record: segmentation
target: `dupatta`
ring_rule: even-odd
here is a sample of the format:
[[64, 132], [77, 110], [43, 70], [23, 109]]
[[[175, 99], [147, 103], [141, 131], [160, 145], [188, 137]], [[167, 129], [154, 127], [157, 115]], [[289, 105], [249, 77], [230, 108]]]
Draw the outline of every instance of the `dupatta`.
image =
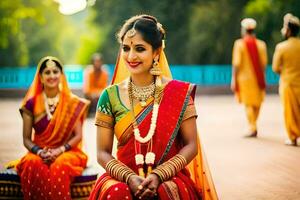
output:
[[[184, 112], [190, 98], [194, 99], [196, 87], [191, 84], [173, 80], [165, 86], [157, 121], [157, 127], [156, 132], [153, 137], [154, 152], [157, 156], [155, 164], [157, 166], [175, 155], [182, 146], [178, 142], [176, 139]], [[208, 200], [212, 199], [213, 200], [218, 199], [214, 185], [204, 153], [202, 149], [198, 133], [197, 141], [198, 155], [187, 165], [186, 170], [190, 177], [194, 182], [196, 187], [201, 193], [203, 199]], [[129, 152], [134, 152], [134, 138], [132, 132], [133, 131], [131, 114], [129, 113], [119, 121], [115, 126], [115, 134], [119, 142], [126, 144], [119, 148], [117, 153], [118, 159], [132, 169], [137, 172], [137, 167], [132, 156]], [[151, 116], [153, 105], [153, 97], [147, 100], [147, 106], [143, 109], [139, 104], [135, 106], [134, 111], [141, 132], [141, 136], [144, 137], [148, 129], [151, 122]], [[120, 83], [130, 76], [122, 56], [122, 52], [120, 49], [114, 74], [112, 81], [112, 84]], [[164, 51], [161, 49], [158, 66], [161, 68], [162, 74], [161, 76], [172, 78], [170, 70]], [[123, 137], [126, 141], [122, 142]]]
[[246, 45], [252, 64], [257, 83], [260, 89], [264, 90], [266, 87], [266, 83], [265, 81], [263, 69], [262, 69], [260, 60], [257, 46], [255, 37], [253, 36], [245, 36], [243, 39]]
[[[86, 116], [87, 109], [89, 105], [89, 101], [80, 98], [72, 94], [71, 90], [68, 86], [65, 74], [62, 72], [60, 80], [59, 88], [60, 92], [59, 102], [57, 105], [52, 118], [43, 132], [38, 134], [34, 134], [34, 138], [33, 141], [42, 148], [46, 146], [51, 148], [59, 146], [64, 144], [71, 136], [76, 123], [80, 121], [82, 124]], [[41, 66], [43, 62], [49, 59], [53, 60], [57, 62], [63, 67], [60, 61], [56, 58], [51, 56], [46, 57], [42, 58], [38, 64], [36, 72], [34, 79], [23, 100], [21, 106], [20, 110], [21, 116], [23, 112], [25, 112], [33, 116], [34, 121], [33, 123], [35, 124], [44, 117], [45, 117], [46, 113], [44, 100], [43, 93], [43, 85], [41, 82], [39, 71]], [[31, 101], [33, 108], [31, 112], [25, 107]]]

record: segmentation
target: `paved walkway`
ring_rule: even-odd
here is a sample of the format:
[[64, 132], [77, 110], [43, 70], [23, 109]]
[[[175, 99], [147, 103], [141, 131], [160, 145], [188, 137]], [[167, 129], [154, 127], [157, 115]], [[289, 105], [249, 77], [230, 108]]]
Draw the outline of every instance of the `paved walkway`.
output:
[[[203, 145], [211, 170], [219, 197], [223, 200], [241, 199], [246, 200], [270, 199], [275, 200], [293, 200], [300, 199], [300, 147], [290, 147], [283, 145], [285, 134], [282, 116], [282, 111], [278, 95], [268, 95], [262, 109], [258, 125], [259, 127], [259, 137], [256, 139], [246, 139], [242, 137], [246, 129], [246, 120], [243, 107], [235, 103], [233, 96], [197, 96], [197, 109], [199, 116], [197, 120], [200, 135]], [[1, 113], [0, 118], [1, 135], [0, 146], [0, 167], [9, 160], [16, 159], [22, 156], [26, 151], [22, 143], [22, 121], [17, 109], [20, 103], [21, 99], [0, 99], [0, 106]], [[93, 119], [88, 119], [85, 124], [84, 129], [84, 147], [89, 156], [89, 164], [96, 164], [95, 128], [93, 124]]]

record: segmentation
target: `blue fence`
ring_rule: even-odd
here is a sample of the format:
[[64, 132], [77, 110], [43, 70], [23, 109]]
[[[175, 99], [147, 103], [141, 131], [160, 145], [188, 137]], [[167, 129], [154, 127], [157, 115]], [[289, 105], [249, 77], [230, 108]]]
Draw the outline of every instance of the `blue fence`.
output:
[[[190, 82], [198, 85], [207, 86], [223, 86], [230, 85], [231, 79], [231, 65], [171, 65], [171, 71], [174, 79]], [[35, 73], [36, 67], [20, 68], [15, 68], [0, 68], [0, 89], [25, 89], [29, 87], [33, 79]], [[67, 77], [70, 87], [74, 89], [78, 89], [82, 88], [83, 78], [83, 70], [82, 66], [78, 65], [65, 65], [65, 73]], [[270, 66], [268, 66], [266, 72], [266, 79], [268, 85], [277, 85], [279, 78], [272, 70]], [[114, 69], [114, 65], [108, 65], [108, 69], [110, 77], [111, 78]]]

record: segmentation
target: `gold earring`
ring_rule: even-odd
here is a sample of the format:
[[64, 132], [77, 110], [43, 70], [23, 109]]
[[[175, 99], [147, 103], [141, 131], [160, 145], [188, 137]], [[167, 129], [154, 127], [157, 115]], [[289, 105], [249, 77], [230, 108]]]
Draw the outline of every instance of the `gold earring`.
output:
[[162, 73], [161, 69], [159, 67], [158, 59], [155, 59], [152, 67], [150, 70], [150, 74], [156, 76], [160, 76]]

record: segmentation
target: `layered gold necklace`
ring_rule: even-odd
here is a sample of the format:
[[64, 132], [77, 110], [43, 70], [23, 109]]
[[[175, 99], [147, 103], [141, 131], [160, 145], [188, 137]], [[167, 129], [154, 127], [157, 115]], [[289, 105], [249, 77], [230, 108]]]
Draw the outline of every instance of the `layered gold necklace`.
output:
[[142, 107], [146, 106], [146, 103], [147, 99], [154, 95], [155, 88], [155, 84], [153, 81], [150, 85], [141, 87], [140, 86], [136, 86], [132, 81], [129, 82], [131, 89], [132, 87], [132, 95], [135, 99], [139, 100], [140, 104]]
[[[138, 167], [139, 176], [145, 177], [145, 172], [144, 174], [143, 167], [146, 163], [148, 167], [147, 174], [151, 173], [155, 160], [155, 154], [152, 150], [152, 138], [155, 133], [156, 127], [159, 108], [159, 89], [158, 89], [161, 85], [161, 81], [156, 81], [150, 85], [145, 87], [136, 87], [130, 79], [128, 85], [128, 90], [129, 98], [131, 106], [131, 111], [133, 118], [133, 130], [135, 141], [135, 154], [136, 152], [135, 158], [136, 164]], [[141, 136], [137, 121], [136, 121], [134, 113], [133, 98], [139, 99], [142, 106], [146, 106], [146, 101], [150, 96], [154, 96], [154, 103], [152, 112], [151, 123], [147, 135], [144, 137]], [[147, 152], [145, 156], [141, 153], [140, 145], [148, 143], [148, 148]], [[137, 91], [141, 92], [142, 90], [147, 92], [147, 94], [140, 95]], [[134, 86], [136, 91], [134, 93]], [[160, 79], [157, 76], [156, 79]], [[142, 104], [141, 102], [140, 98], [142, 100]]]

